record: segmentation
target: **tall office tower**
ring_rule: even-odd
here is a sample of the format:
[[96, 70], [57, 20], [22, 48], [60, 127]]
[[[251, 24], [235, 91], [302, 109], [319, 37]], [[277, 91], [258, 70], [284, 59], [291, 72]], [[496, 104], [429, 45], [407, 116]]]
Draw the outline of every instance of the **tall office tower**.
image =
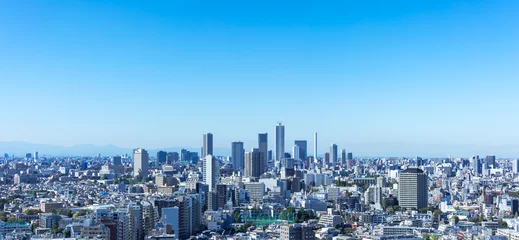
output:
[[294, 145], [292, 149], [292, 155], [293, 159], [299, 160], [301, 159], [300, 156], [300, 149], [298, 145]]
[[402, 208], [411, 209], [415, 209], [419, 210], [428, 206], [428, 191], [427, 176], [421, 169], [417, 168], [408, 168], [401, 173], [399, 177], [398, 196], [399, 206]]
[[332, 164], [332, 166], [336, 164], [337, 164], [338, 158], [338, 148], [336, 144], [331, 144], [330, 149], [330, 160]]
[[177, 152], [168, 152], [166, 156], [166, 164], [170, 165], [174, 163], [179, 161], [179, 153]]
[[27, 161], [28, 159], [32, 159], [32, 154], [30, 153], [26, 153], [26, 157]]
[[306, 160], [307, 158], [307, 141], [305, 140], [295, 140], [294, 143], [296, 145], [299, 147], [299, 158], [302, 160]]
[[[273, 160], [273, 151], [271, 150], [270, 149], [267, 153], [267, 159], [268, 161]], [[7, 156], [6, 158], [8, 158]]]
[[347, 156], [346, 150], [344, 149], [342, 149], [341, 152], [341, 160], [342, 164], [346, 164]]
[[259, 134], [258, 135], [258, 146], [261, 156], [265, 171], [268, 167], [267, 162], [272, 159], [267, 155], [269, 154], [268, 147], [268, 134], [266, 133], [261, 133]]
[[276, 127], [276, 159], [279, 163], [284, 156], [285, 152], [285, 126], [280, 122], [278, 122], [278, 124]]
[[148, 175], [148, 152], [144, 149], [139, 149], [134, 149], [133, 159], [134, 161], [134, 177], [146, 178]]
[[324, 155], [323, 159], [323, 163], [326, 165], [328, 165], [330, 162], [330, 153], [328, 152], [327, 151]]
[[491, 155], [493, 156], [486, 156], [485, 161], [485, 165], [486, 163], [487, 167], [491, 167], [489, 166], [495, 167], [495, 159], [496, 159], [495, 155]]
[[157, 154], [156, 162], [157, 160], [157, 165], [166, 163], [167, 152], [163, 151], [158, 151]]
[[39, 158], [38, 152], [36, 152], [38, 151], [34, 152], [34, 160], [38, 160]]
[[211, 133], [206, 133], [208, 134], [203, 134], [203, 142], [202, 153], [201, 157], [204, 158], [208, 155], [213, 155], [213, 134]]
[[203, 167], [203, 180], [209, 187], [209, 191], [212, 191], [219, 182], [219, 167], [217, 163], [217, 159], [211, 155], [207, 155], [204, 160]]
[[317, 161], [317, 132], [315, 132], [314, 135], [314, 156], [313, 156], [315, 160], [316, 163]]
[[122, 165], [122, 160], [121, 156], [116, 156], [112, 157], [112, 165], [113, 165], [117, 166]]
[[141, 202], [133, 202], [128, 205], [129, 228], [129, 232], [130, 240], [143, 240], [145, 236], [144, 235], [144, 229], [142, 224], [143, 220], [142, 215], [142, 207], [140, 203]]
[[245, 153], [244, 146], [243, 142], [233, 142], [231, 143], [232, 147], [232, 151], [231, 158], [232, 156], [233, 169], [236, 170], [243, 170], [245, 162], [244, 157], [245, 159]]
[[473, 174], [476, 176], [481, 174], [482, 172], [482, 168], [480, 160], [478, 155], [474, 156], [472, 156], [470, 162], [472, 166]]
[[258, 178], [264, 173], [264, 169], [262, 165], [261, 155], [258, 148], [253, 148], [250, 152], [246, 152], [245, 155], [245, 168], [244, 175], [245, 177]]
[[189, 195], [190, 196], [180, 196], [175, 199], [176, 203], [175, 204], [179, 209], [179, 222], [178, 239], [188, 239], [192, 234], [194, 228], [198, 228], [200, 226], [201, 218], [201, 211], [199, 199]]
[[514, 159], [516, 160], [512, 160], [512, 167], [513, 173], [519, 173], [519, 159]]
[[315, 238], [315, 234], [313, 231], [312, 227], [304, 224], [290, 224], [286, 223], [280, 227], [280, 240], [314, 240]]

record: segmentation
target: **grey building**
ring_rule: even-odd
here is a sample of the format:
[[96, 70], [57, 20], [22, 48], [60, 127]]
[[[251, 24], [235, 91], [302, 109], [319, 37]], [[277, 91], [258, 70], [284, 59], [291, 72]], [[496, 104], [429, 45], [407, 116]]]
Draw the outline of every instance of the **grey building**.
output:
[[278, 122], [278, 124], [276, 127], [276, 160], [279, 161], [283, 158], [284, 158], [285, 150], [285, 126], [280, 122]]
[[294, 145], [298, 146], [299, 150], [299, 159], [302, 160], [306, 160], [307, 156], [307, 141], [305, 140], [295, 140], [294, 143]]
[[267, 169], [267, 163], [269, 159], [270, 161], [268, 154], [269, 153], [268, 148], [268, 134], [266, 133], [261, 133], [259, 134], [258, 135], [258, 146], [261, 156], [262, 161], [265, 169]]
[[259, 178], [264, 172], [264, 168], [260, 152], [258, 148], [253, 148], [250, 152], [246, 152], [245, 155], [245, 165], [244, 176], [246, 177]]
[[314, 240], [315, 238], [315, 234], [313, 231], [312, 227], [302, 224], [285, 224], [280, 227], [280, 240]]
[[415, 168], [408, 168], [401, 173], [399, 177], [399, 186], [398, 196], [399, 206], [402, 208], [419, 210], [428, 206], [428, 193], [427, 176], [421, 169]]
[[244, 162], [245, 154], [244, 146], [243, 142], [232, 142], [231, 145], [231, 151], [232, 151], [231, 155], [233, 167], [234, 170], [242, 170], [244, 169], [245, 161]]
[[144, 149], [140, 149], [140, 148], [134, 150], [133, 158], [134, 162], [134, 177], [146, 178], [148, 175], [148, 157], [149, 159], [148, 152]]
[[338, 162], [338, 148], [336, 144], [331, 144], [330, 149], [330, 161], [332, 164], [332, 166]]
[[213, 155], [213, 134], [211, 133], [206, 133], [208, 134], [203, 134], [203, 144], [201, 157], [204, 158], [208, 155]]

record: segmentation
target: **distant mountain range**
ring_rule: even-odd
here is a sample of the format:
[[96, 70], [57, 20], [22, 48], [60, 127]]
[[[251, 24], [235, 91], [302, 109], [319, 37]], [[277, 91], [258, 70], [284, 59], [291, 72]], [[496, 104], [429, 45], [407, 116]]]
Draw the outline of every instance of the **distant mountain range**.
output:
[[[474, 155], [479, 155], [484, 157], [486, 155], [496, 155], [497, 158], [519, 158], [519, 145], [479, 146], [481, 145], [459, 144], [438, 144], [406, 143], [370, 142], [372, 143], [350, 143], [345, 146], [339, 144], [339, 153], [344, 147], [348, 152], [352, 152], [355, 157], [361, 156], [384, 157], [414, 157], [419, 156], [427, 158], [428, 157], [462, 157], [467, 158]], [[27, 153], [33, 153], [38, 150], [40, 156], [95, 156], [99, 153], [103, 156], [110, 156], [126, 154], [132, 154], [133, 148], [124, 148], [113, 145], [105, 145], [101, 146], [89, 144], [85, 144], [69, 146], [65, 146], [42, 144], [38, 144], [23, 142], [0, 142], [0, 154], [8, 153], [10, 155], [23, 156]], [[169, 148], [156, 149], [146, 148], [150, 156], [156, 156], [156, 152], [160, 150], [171, 152], [171, 151], [180, 152], [182, 147], [167, 147]], [[214, 152], [216, 156], [229, 156], [231, 151], [226, 148], [214, 148]], [[184, 147], [187, 150], [200, 153], [200, 148], [190, 148]], [[309, 144], [308, 155], [312, 155], [313, 150]], [[291, 147], [286, 147], [286, 152], [291, 151]], [[324, 151], [317, 154], [322, 158]]]
[[[0, 155], [6, 153], [10, 155], [21, 156], [25, 156], [26, 153], [33, 153], [38, 150], [39, 156], [95, 156], [99, 153], [103, 156], [112, 156], [126, 154], [131, 155], [134, 149], [130, 148], [124, 148], [113, 145], [105, 145], [101, 146], [89, 144], [85, 144], [69, 146], [64, 146], [43, 144], [39, 144], [23, 142], [0, 142]], [[167, 147], [169, 148], [155, 149], [146, 149], [150, 156], [156, 156], [156, 154], [159, 150], [170, 152], [179, 152], [183, 147]], [[220, 156], [226, 156], [230, 154], [230, 150], [222, 148], [214, 148], [215, 155]], [[189, 151], [200, 153], [200, 148], [183, 148]]]

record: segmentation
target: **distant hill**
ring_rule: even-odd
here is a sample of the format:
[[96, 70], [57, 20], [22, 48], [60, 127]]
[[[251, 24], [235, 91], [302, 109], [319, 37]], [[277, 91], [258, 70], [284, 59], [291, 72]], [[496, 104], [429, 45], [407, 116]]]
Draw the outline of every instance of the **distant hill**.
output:
[[[131, 154], [134, 149], [128, 148], [124, 148], [113, 145], [105, 145], [101, 146], [89, 144], [85, 144], [69, 146], [64, 146], [43, 144], [39, 144], [23, 142], [16, 142], [0, 142], [0, 154], [8, 153], [10, 155], [23, 156], [27, 153], [33, 153], [38, 150], [40, 156], [95, 156], [99, 153], [103, 156], [109, 156], [127, 154]], [[181, 152], [182, 147], [167, 147], [169, 148], [157, 149], [149, 149], [145, 148], [148, 152], [150, 156], [156, 156], [156, 153], [161, 150], [170, 152], [171, 151]], [[230, 154], [230, 149], [214, 148], [215, 155], [221, 155], [226, 156]], [[200, 148], [184, 148], [190, 151], [200, 153]]]

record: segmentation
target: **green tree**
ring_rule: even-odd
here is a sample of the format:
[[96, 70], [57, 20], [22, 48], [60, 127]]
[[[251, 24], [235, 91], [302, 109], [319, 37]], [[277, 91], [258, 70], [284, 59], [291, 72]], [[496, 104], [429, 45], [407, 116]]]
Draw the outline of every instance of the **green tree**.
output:
[[430, 240], [430, 236], [428, 234], [424, 234], [423, 236], [424, 240]]
[[508, 225], [506, 221], [501, 220], [497, 223], [499, 223], [499, 228], [508, 228]]
[[459, 217], [457, 216], [453, 216], [452, 219], [454, 219], [455, 224], [458, 224], [459, 220]]

